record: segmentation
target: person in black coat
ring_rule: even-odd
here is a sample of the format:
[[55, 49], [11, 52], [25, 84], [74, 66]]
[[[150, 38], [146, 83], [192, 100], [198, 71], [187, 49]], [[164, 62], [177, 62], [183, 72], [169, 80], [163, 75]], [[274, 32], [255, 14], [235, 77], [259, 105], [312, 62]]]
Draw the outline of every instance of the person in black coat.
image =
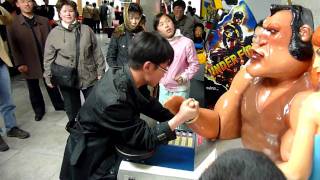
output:
[[49, 5], [48, 2], [48, 0], [44, 0], [44, 2], [45, 4], [40, 6], [37, 11], [37, 14], [41, 16], [46, 17], [50, 20], [53, 20], [55, 13], [53, 5]]
[[117, 27], [112, 35], [108, 49], [106, 60], [108, 64], [110, 67], [115, 66], [122, 66], [128, 62], [128, 47], [132, 40], [135, 35], [140, 32], [144, 30], [143, 29], [139, 24], [140, 21], [143, 13], [141, 6], [135, 3], [130, 3], [127, 9], [126, 10], [125, 16], [124, 23]]
[[[150, 96], [147, 86], [156, 86], [170, 64], [174, 56], [174, 52], [167, 40], [156, 33], [144, 32], [138, 34], [129, 47], [128, 65], [117, 67], [110, 67], [104, 76], [93, 89], [80, 111], [76, 120], [71, 122], [67, 125], [67, 129], [70, 133], [66, 146], [60, 176], [60, 180], [77, 180], [100, 179], [116, 179], [117, 172], [122, 158], [116, 154], [116, 148], [120, 146], [124, 146], [131, 149], [138, 150], [153, 151], [159, 144], [166, 144], [171, 140], [176, 139], [175, 128], [186, 121], [197, 117], [199, 109], [199, 105], [197, 101], [190, 99], [185, 100], [180, 107], [179, 111], [175, 116], [166, 109], [154, 98]], [[145, 121], [140, 119], [140, 112], [158, 121], [155, 127], [150, 127]]]

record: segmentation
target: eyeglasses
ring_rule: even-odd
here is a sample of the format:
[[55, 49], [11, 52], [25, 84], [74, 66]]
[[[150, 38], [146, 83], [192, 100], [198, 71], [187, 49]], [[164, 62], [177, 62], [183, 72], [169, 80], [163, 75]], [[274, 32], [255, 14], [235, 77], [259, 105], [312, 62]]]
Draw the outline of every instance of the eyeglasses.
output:
[[168, 72], [168, 68], [164, 68], [159, 65], [156, 66], [163, 72], [166, 73]]

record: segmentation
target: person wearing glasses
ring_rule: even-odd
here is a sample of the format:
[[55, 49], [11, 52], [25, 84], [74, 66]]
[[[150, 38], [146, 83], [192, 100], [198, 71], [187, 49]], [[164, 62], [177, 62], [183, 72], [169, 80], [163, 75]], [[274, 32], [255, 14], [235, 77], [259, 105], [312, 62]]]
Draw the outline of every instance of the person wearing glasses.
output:
[[163, 37], [167, 39], [173, 48], [175, 55], [172, 63], [168, 69], [162, 69], [166, 72], [164, 76], [160, 81], [159, 86], [159, 101], [163, 104], [172, 96], [181, 96], [187, 98], [189, 97], [190, 81], [199, 69], [199, 64], [196, 51], [194, 44], [192, 40], [182, 35], [179, 29], [176, 29], [174, 23], [173, 19], [168, 15], [161, 13], [156, 15], [153, 26], [156, 31], [160, 33]]
[[[129, 60], [128, 65], [117, 67], [110, 67], [104, 76], [95, 86], [79, 112], [77, 119], [69, 123], [66, 128], [70, 133], [66, 146], [60, 176], [61, 180], [116, 179], [117, 173], [121, 159], [117, 152], [119, 145], [132, 149], [144, 151], [151, 151], [161, 144], [166, 144], [171, 140], [176, 139], [175, 128], [186, 121], [197, 117], [199, 107], [199, 103], [193, 99], [188, 99], [183, 102], [178, 113], [175, 116], [166, 109], [154, 98], [150, 96], [147, 86], [156, 86], [165, 73], [164, 71], [170, 64], [174, 56], [174, 52], [168, 41], [157, 33], [143, 32], [137, 35], [129, 46], [128, 58]], [[154, 127], [150, 127], [144, 120], [140, 119], [140, 112], [158, 121]]]
[[135, 3], [130, 3], [128, 7], [126, 8], [125, 12], [124, 23], [117, 27], [112, 35], [108, 49], [106, 60], [108, 64], [110, 67], [117, 66], [122, 66], [128, 62], [128, 47], [135, 35], [140, 32], [144, 30], [143, 29], [140, 25], [140, 21], [143, 13], [143, 9], [142, 8], [139, 4]]

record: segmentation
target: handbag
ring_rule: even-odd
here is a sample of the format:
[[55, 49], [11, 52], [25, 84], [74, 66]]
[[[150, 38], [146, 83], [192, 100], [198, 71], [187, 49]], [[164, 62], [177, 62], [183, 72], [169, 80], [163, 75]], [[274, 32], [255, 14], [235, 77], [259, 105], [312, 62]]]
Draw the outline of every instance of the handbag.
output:
[[51, 76], [52, 82], [53, 84], [58, 85], [62, 87], [67, 87], [72, 88], [76, 86], [78, 81], [77, 68], [63, 66], [55, 63], [54, 61], [51, 65], [51, 69], [52, 77]]
[[51, 64], [51, 72], [52, 76], [51, 79], [53, 83], [54, 84], [59, 86], [62, 87], [74, 88], [77, 87], [78, 79], [78, 70], [77, 72], [79, 60], [80, 44], [80, 32], [76, 31], [76, 67], [68, 67], [57, 64], [56, 64], [54, 60]]

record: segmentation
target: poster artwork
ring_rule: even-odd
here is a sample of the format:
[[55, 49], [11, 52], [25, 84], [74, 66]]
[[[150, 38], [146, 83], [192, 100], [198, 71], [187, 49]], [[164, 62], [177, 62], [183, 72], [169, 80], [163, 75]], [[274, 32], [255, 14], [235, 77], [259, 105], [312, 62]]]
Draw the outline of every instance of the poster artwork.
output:
[[248, 60], [247, 56], [251, 47], [251, 42], [254, 29], [256, 25], [256, 20], [244, 0], [239, 0], [238, 4], [232, 7], [229, 13], [224, 16], [215, 29], [211, 30], [208, 36], [206, 47], [208, 56], [207, 57], [207, 62], [205, 68], [205, 104], [207, 108], [213, 108], [216, 102], [222, 94], [228, 90], [235, 75]]

